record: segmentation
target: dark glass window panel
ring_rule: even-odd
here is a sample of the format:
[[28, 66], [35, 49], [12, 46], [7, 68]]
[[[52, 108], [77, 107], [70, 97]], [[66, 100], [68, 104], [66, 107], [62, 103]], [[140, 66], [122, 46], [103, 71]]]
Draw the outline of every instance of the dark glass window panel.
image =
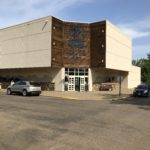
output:
[[65, 68], [65, 72], [68, 72], [68, 68]]
[[88, 75], [88, 69], [85, 69], [85, 75]]
[[78, 75], [78, 69], [75, 69], [75, 75]]
[[85, 82], [88, 83], [88, 77], [85, 77]]
[[20, 82], [19, 85], [26, 85], [26, 82]]
[[64, 73], [68, 75], [68, 72], [64, 71], [66, 72]]
[[30, 85], [36, 86], [40, 86], [40, 84], [36, 82], [30, 82]]
[[83, 70], [82, 72], [79, 72], [79, 75], [84, 75], [84, 74]]
[[84, 68], [79, 68], [79, 72], [84, 72]]
[[69, 68], [69, 72], [74, 72], [74, 68]]
[[69, 75], [74, 75], [74, 71], [72, 72], [73, 71], [69, 71]]
[[20, 82], [22, 81], [19, 81], [14, 84], [16, 85], [20, 85]]

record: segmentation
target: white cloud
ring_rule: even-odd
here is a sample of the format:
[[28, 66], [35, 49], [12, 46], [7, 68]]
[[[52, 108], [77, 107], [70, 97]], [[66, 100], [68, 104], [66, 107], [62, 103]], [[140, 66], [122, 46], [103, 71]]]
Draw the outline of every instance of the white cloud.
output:
[[60, 15], [60, 16], [62, 15], [64, 11], [66, 11], [68, 7], [73, 7], [77, 5], [81, 5], [87, 3], [93, 2], [95, 0], [52, 0], [54, 1], [50, 0], [0, 0], [0, 27], [4, 27], [7, 26], [21, 22], [36, 18], [44, 16], [52, 15], [56, 15], [56, 16]]
[[122, 23], [117, 25], [123, 32], [129, 36], [134, 39], [139, 38], [146, 37], [150, 36], [150, 19], [148, 18], [146, 18], [142, 20], [129, 23]]
[[145, 37], [150, 36], [150, 32], [142, 31], [139, 30], [141, 29], [135, 29], [131, 27], [128, 27], [124, 25], [118, 25], [119, 28], [126, 34], [130, 37], [134, 39], [137, 38]]
[[144, 28], [149, 29], [150, 29], [150, 17], [147, 17], [142, 19], [129, 24], [129, 26], [131, 26], [137, 28], [146, 29]]
[[[137, 21], [133, 21], [128, 23], [121, 23], [117, 25], [123, 32], [135, 40], [133, 41], [136, 41], [136, 44], [133, 44], [133, 58], [135, 59], [146, 58], [148, 53], [150, 53], [150, 44], [145, 42], [149, 40], [147, 39], [150, 39], [150, 17], [146, 17], [146, 18], [141, 19]], [[138, 44], [139, 39], [141, 44]]]

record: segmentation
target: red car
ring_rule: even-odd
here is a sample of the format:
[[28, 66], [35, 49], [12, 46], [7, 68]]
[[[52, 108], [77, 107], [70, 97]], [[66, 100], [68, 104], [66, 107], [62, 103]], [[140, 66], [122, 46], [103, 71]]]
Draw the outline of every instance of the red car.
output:
[[110, 85], [102, 84], [104, 85], [100, 85], [99, 90], [102, 91], [112, 91], [112, 86]]

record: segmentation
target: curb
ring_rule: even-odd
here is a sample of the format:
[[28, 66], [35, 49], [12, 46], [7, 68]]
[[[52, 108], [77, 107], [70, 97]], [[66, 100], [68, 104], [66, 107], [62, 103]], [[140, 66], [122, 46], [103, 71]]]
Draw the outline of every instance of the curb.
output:
[[127, 97], [120, 97], [111, 99], [112, 101], [116, 101], [117, 100], [129, 98], [129, 96], [125, 96]]

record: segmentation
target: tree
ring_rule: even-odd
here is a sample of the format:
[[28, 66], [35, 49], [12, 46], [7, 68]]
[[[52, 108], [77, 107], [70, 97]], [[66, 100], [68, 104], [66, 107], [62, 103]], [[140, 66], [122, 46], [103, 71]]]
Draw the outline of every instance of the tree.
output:
[[150, 52], [148, 55], [147, 53], [147, 58], [146, 59], [142, 58], [143, 59], [133, 60], [132, 63], [133, 65], [141, 67], [141, 78], [142, 82], [146, 83], [150, 83]]

